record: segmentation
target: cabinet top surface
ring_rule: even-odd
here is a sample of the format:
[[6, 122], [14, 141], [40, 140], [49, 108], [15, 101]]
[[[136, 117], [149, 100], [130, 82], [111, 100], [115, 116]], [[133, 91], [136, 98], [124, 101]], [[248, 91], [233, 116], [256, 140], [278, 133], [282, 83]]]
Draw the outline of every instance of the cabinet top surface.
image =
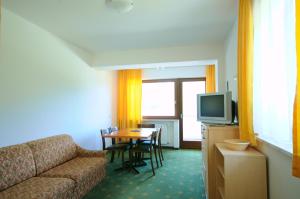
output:
[[239, 126], [237, 125], [232, 125], [218, 124], [203, 123], [202, 124], [202, 125], [208, 128], [239, 128]]
[[246, 150], [242, 151], [237, 151], [231, 150], [227, 148], [225, 143], [215, 143], [216, 147], [220, 152], [223, 156], [238, 156], [261, 157], [266, 157], [263, 154], [251, 147], [248, 147]]

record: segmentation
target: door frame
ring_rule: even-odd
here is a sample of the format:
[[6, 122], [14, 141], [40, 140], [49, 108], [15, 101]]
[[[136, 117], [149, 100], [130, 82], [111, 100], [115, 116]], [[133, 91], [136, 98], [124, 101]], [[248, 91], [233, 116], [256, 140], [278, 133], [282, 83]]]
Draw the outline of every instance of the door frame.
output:
[[[201, 141], [183, 141], [183, 116], [182, 118], [183, 112], [183, 101], [182, 90], [182, 86], [183, 82], [200, 81], [205, 81], [206, 84], [206, 78], [204, 77], [200, 77], [198, 78], [182, 78], [178, 79], [178, 103], [179, 121], [179, 130], [180, 148], [187, 149], [200, 149], [202, 148], [201, 143]], [[200, 131], [199, 133], [201, 133]]]

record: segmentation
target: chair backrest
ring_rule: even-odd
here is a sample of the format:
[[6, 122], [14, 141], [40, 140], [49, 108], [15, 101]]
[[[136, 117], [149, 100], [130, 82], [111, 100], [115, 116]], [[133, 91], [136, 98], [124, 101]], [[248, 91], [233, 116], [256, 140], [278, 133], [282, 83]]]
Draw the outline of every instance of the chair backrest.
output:
[[160, 127], [158, 131], [157, 137], [158, 143], [158, 145], [161, 145], [161, 138], [162, 128]]
[[105, 136], [104, 138], [103, 135], [110, 134], [110, 133], [109, 129], [102, 129], [100, 130], [102, 143], [103, 149], [104, 151], [106, 148]]
[[[151, 135], [150, 146], [156, 145], [158, 133], [158, 131], [153, 131]], [[150, 148], [152, 148], [151, 146]]]
[[142, 124], [138, 124], [138, 128], [155, 128], [155, 124], [154, 124], [140, 123]]
[[114, 126], [116, 127], [109, 127], [108, 129], [110, 133], [118, 131], [118, 127]]

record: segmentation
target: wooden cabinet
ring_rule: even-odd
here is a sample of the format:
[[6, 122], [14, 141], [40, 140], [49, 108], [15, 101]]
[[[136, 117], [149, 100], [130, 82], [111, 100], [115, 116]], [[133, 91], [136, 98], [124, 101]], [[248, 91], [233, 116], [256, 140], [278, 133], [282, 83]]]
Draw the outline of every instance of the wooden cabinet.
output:
[[210, 199], [214, 199], [216, 198], [215, 194], [216, 192], [215, 179], [215, 169], [216, 171], [215, 164], [215, 154], [214, 156], [215, 151], [214, 147], [215, 143], [221, 142], [225, 140], [225, 139], [229, 139], [238, 138], [239, 134], [239, 130], [238, 126], [221, 125], [205, 124], [203, 122], [201, 129], [203, 139], [202, 142], [202, 155], [203, 153], [202, 162], [202, 171], [204, 183], [206, 194], [206, 198]]
[[264, 155], [254, 149], [250, 147], [244, 151], [233, 151], [226, 148], [224, 143], [217, 143], [215, 149], [216, 171], [215, 170], [216, 178], [216, 199], [267, 199], [267, 190], [266, 167], [266, 159]]

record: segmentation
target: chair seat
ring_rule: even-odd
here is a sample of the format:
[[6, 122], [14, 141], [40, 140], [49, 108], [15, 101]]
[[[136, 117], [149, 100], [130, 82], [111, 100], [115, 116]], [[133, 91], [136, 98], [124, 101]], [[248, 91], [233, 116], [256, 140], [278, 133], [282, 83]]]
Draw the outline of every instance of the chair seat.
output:
[[116, 143], [118, 144], [114, 144], [108, 147], [106, 147], [106, 150], [125, 150], [129, 148], [129, 144], [121, 143]]
[[[138, 145], [150, 145], [151, 143], [151, 141], [149, 140], [147, 140], [143, 142]], [[158, 144], [155, 145], [157, 148], [158, 146]], [[152, 145], [154, 146], [154, 143]]]
[[140, 139], [142, 140], [138, 140], [141, 142], [150, 141], [150, 139]]
[[117, 143], [120, 144], [125, 144], [129, 145], [130, 144], [134, 145], [138, 143], [139, 142], [141, 141], [139, 140], [132, 140], [131, 142], [129, 141], [121, 141]]
[[148, 144], [148, 146], [151, 142], [151, 140], [144, 140], [140, 143], [143, 144]]
[[149, 145], [145, 145], [141, 144], [137, 146], [132, 149], [132, 152], [140, 152], [149, 153], [150, 152], [150, 148]]
[[124, 144], [129, 145], [130, 143], [131, 142], [121, 141], [117, 143], [120, 144]]

